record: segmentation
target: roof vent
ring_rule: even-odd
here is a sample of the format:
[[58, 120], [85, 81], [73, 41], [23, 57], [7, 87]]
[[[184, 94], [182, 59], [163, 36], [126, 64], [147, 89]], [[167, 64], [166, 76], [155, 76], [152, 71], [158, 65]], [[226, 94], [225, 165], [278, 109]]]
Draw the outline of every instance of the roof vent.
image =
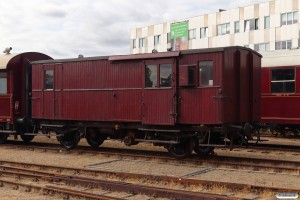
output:
[[79, 53], [78, 58], [84, 58], [84, 57], [81, 53], [80, 55]]
[[5, 53], [7, 55], [9, 55], [11, 50], [12, 50], [12, 47], [9, 47], [5, 48], [6, 49], [2, 52]]

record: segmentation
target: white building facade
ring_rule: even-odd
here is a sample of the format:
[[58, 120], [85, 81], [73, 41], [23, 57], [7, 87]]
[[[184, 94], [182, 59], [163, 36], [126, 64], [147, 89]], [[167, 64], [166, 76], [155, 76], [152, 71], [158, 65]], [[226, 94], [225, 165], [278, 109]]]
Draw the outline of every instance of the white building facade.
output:
[[181, 20], [152, 25], [146, 27], [136, 28], [131, 30], [130, 38], [131, 42], [130, 49], [130, 54], [149, 53], [154, 49], [160, 52], [164, 52], [171, 48], [170, 28], [171, 24], [183, 21], [188, 21], [188, 49], [211, 48], [215, 47], [236, 46], [242, 46], [249, 47], [259, 52], [274, 51], [288, 49], [297, 49], [299, 46], [299, 33], [300, 29], [299, 18], [300, 0], [271, 0], [266, 2], [214, 13], [203, 15]]

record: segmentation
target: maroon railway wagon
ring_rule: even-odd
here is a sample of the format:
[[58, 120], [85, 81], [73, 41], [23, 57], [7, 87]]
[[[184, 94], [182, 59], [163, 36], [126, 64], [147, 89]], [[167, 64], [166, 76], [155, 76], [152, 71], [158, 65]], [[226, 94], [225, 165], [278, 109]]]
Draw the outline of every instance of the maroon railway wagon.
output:
[[[21, 134], [22, 140], [27, 141], [31, 136], [26, 136], [16, 131], [15, 123], [17, 119], [22, 117], [31, 115], [30, 95], [31, 85], [29, 81], [31, 78], [31, 73], [30, 62], [32, 61], [50, 59], [50, 57], [44, 54], [39, 53], [31, 52], [16, 54], [10, 54], [11, 48], [7, 48], [6, 53], [0, 56], [0, 142], [4, 142], [7, 138], [10, 133], [15, 135]], [[28, 130], [24, 130], [25, 133]]]
[[262, 122], [271, 125], [271, 131], [276, 134], [280, 133], [282, 135], [292, 134], [299, 135], [300, 131], [300, 49], [292, 49], [294, 50], [270, 52], [264, 53], [264, 57], [262, 65], [262, 85], [261, 83], [262, 91]]
[[35, 129], [47, 134], [51, 131], [56, 132], [58, 139], [65, 148], [73, 148], [79, 141], [84, 136], [92, 147], [98, 147], [105, 139], [120, 139], [128, 146], [144, 142], [151, 142], [156, 145], [164, 146], [170, 153], [179, 158], [187, 156], [194, 150], [199, 154], [203, 154], [211, 152], [214, 146], [231, 144], [236, 141], [243, 142], [249, 138], [249, 129], [251, 124], [260, 120], [260, 87], [261, 55], [249, 49], [240, 47], [205, 49], [184, 51], [117, 56], [84, 58], [40, 61], [32, 62], [32, 118]]

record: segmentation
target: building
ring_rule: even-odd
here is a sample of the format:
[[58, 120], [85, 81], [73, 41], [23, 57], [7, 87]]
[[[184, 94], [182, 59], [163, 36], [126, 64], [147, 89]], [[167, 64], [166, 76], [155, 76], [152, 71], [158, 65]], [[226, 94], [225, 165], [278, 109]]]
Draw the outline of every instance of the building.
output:
[[224, 11], [224, 10], [214, 13], [206, 14], [181, 20], [162, 23], [145, 27], [137, 28], [131, 30], [130, 38], [131, 42], [130, 49], [130, 53], [134, 54], [143, 53], [149, 53], [155, 50], [162, 52], [170, 50], [177, 50], [178, 41], [171, 36], [172, 25], [183, 22], [187, 23], [186, 29], [186, 33], [180, 40], [185, 44], [179, 49], [193, 49], [232, 46], [242, 46], [249, 47], [260, 52], [288, 49], [297, 49], [299, 46], [299, 16], [300, 0], [267, 0], [263, 3], [255, 4]]

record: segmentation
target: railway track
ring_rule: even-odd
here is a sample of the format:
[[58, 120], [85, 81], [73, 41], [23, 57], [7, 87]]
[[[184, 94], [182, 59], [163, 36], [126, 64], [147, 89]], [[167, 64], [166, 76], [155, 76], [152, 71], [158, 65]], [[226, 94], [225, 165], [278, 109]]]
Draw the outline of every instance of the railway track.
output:
[[[261, 158], [249, 157], [221, 155], [213, 155], [206, 157], [201, 157], [194, 155], [190, 158], [182, 160], [178, 160], [174, 158], [170, 157], [170, 155], [165, 152], [157, 152], [141, 150], [126, 150], [117, 149], [103, 148], [102, 147], [100, 151], [92, 150], [88, 148], [81, 148], [70, 151], [65, 150], [59, 147], [50, 147], [15, 145], [8, 145], [7, 148], [24, 149], [34, 151], [53, 152], [57, 153], [78, 154], [87, 154], [98, 155], [109, 157], [116, 157], [120, 159], [132, 159], [139, 160], [141, 159], [147, 161], [156, 160], [161, 162], [177, 164], [182, 165], [190, 165], [212, 167], [232, 169], [240, 169], [244, 170], [265, 172], [284, 173], [295, 175], [300, 175], [300, 161], [281, 160], [269, 158]], [[238, 152], [238, 149], [234, 150]]]
[[[62, 167], [47, 165], [42, 165], [27, 163], [4, 161], [2, 159], [0, 167], [1, 178], [0, 179], [0, 184], [13, 184], [13, 181], [7, 181], [2, 177], [8, 177], [17, 178], [19, 181], [14, 184], [17, 186], [23, 186], [30, 188], [36, 186], [21, 183], [20, 181], [25, 179], [34, 180], [41, 185], [41, 181], [46, 181], [43, 186], [38, 186], [41, 190], [56, 192], [74, 196], [88, 197], [92, 199], [102, 199], [95, 194], [72, 189], [68, 189], [67, 192], [64, 192], [65, 188], [61, 187], [62, 182], [68, 186], [80, 186], [91, 189], [100, 188], [111, 191], [125, 192], [131, 194], [139, 194], [141, 193], [146, 195], [164, 198], [195, 199], [205, 198], [220, 199], [238, 199], [238, 198], [206, 193], [177, 190], [145, 185], [134, 184], [122, 181], [117, 181], [103, 180], [97, 176], [101, 175], [105, 177], [110, 177], [112, 176], [121, 180], [132, 179], [136, 179], [147, 180], [155, 185], [158, 182], [162, 182], [166, 185], [173, 183], [181, 184], [185, 188], [194, 185], [208, 188], [217, 187], [221, 187], [226, 188], [231, 191], [243, 190], [246, 189], [255, 191], [290, 192], [297, 192], [291, 189], [262, 186], [257, 186], [249, 184], [242, 184], [214, 181], [201, 180], [188, 178], [180, 178], [168, 176], [162, 176], [141, 174], [124, 172], [109, 171], [105, 170], [86, 169], [66, 167]], [[58, 188], [58, 182], [60, 185]]]
[[[26, 187], [29, 191], [33, 188], [49, 193], [60, 193], [67, 195], [91, 199], [127, 199], [123, 197], [113, 197], [106, 195], [101, 195], [91, 192], [86, 192], [79, 189], [68, 189], [72, 186], [80, 186], [84, 189], [89, 188], [89, 190], [99, 188], [104, 189], [107, 191], [111, 191], [124, 192], [128, 193], [130, 197], [137, 194], [143, 194], [155, 197], [175, 199], [174, 198], [190, 200], [199, 199], [231, 200], [238, 199], [234, 197], [229, 197], [221, 195], [197, 192], [170, 189], [151, 186], [134, 184], [122, 181], [115, 181], [103, 180], [85, 176], [93, 174], [95, 176], [99, 174], [112, 175], [123, 179], [128, 178], [132, 178], [147, 179], [153, 181], [164, 181], [166, 184], [174, 181], [178, 181], [182, 184], [196, 184], [196, 182], [192, 182], [187, 179], [178, 180], [171, 177], [166, 177], [152, 176], [137, 174], [94, 170], [90, 170], [75, 168], [69, 168], [45, 165], [39, 165], [28, 163], [21, 163], [5, 161], [0, 161], [0, 175], [1, 173], [0, 183], [1, 187], [6, 184], [13, 185], [16, 187]], [[32, 180], [40, 184], [34, 184], [22, 183], [25, 179]], [[5, 180], [8, 177], [13, 178], [17, 177], [17, 181]], [[47, 172], [50, 170], [54, 170], [61, 173]], [[70, 175], [69, 172], [75, 174], [77, 175]], [[65, 173], [67, 170], [68, 174]], [[68, 188], [62, 187], [67, 186]]]
[[[68, 176], [78, 175], [82, 176], [90, 175], [94, 176], [100, 174], [105, 177], [109, 176], [117, 177], [121, 182], [127, 179], [146, 180], [152, 182], [160, 181], [167, 185], [173, 183], [180, 184], [182, 188], [194, 187], [215, 188], [225, 188], [228, 192], [245, 190], [248, 191], [253, 191], [261, 193], [266, 192], [295, 192], [295, 190], [287, 187], [274, 187], [258, 185], [254, 183], [244, 184], [234, 182], [201, 180], [202, 174], [211, 173], [219, 173], [222, 171], [243, 172], [257, 176], [261, 174], [272, 174], [276, 176], [280, 176], [284, 175], [288, 177], [294, 176], [293, 180], [300, 175], [300, 161], [289, 161], [287, 160], [281, 161], [274, 159], [265, 159], [249, 157], [217, 155], [212, 155], [208, 157], [201, 157], [194, 155], [191, 158], [183, 160], [177, 160], [171, 157], [167, 153], [163, 152], [154, 151], [107, 148], [102, 147], [97, 150], [92, 150], [88, 147], [80, 147], [71, 151], [67, 151], [56, 145], [51, 144], [45, 147], [40, 146], [43, 144], [21, 145], [15, 145], [1, 145], [0, 148], [32, 151], [45, 153], [64, 154], [75, 154], [93, 156], [99, 156], [100, 165], [95, 162], [95, 168], [92, 164], [82, 169], [77, 168], [69, 168]], [[167, 163], [175, 168], [186, 167], [195, 167], [189, 172], [183, 175], [178, 176], [167, 173], [167, 177], [160, 174], [150, 174], [139, 172], [126, 171], [115, 168], [106, 167], [102, 168], [104, 161], [100, 160], [105, 157], [114, 167], [114, 161], [118, 166], [118, 161], [136, 166], [134, 162], [140, 162], [145, 164], [149, 163], [149, 165], [158, 166], [162, 163]], [[27, 163], [23, 163], [19, 164], [3, 160], [0, 164], [0, 173], [5, 173], [1, 171], [13, 170], [11, 177], [19, 177], [20, 175], [13, 174], [16, 168], [21, 168], [19, 174], [24, 169], [30, 168], [42, 170], [47, 169], [56, 172], [68, 171], [68, 168], [59, 167], [55, 166], [39, 165]], [[7, 168], [5, 170], [1, 169], [3, 165]], [[51, 179], [54, 183], [57, 179]], [[47, 191], [47, 188], [43, 188], [43, 191]], [[56, 193], [54, 190], [49, 193]], [[56, 178], [61, 176], [55, 175]], [[45, 177], [50, 175], [42, 175]], [[252, 151], [250, 149], [246, 151]], [[244, 151], [244, 149], [239, 150]]]

